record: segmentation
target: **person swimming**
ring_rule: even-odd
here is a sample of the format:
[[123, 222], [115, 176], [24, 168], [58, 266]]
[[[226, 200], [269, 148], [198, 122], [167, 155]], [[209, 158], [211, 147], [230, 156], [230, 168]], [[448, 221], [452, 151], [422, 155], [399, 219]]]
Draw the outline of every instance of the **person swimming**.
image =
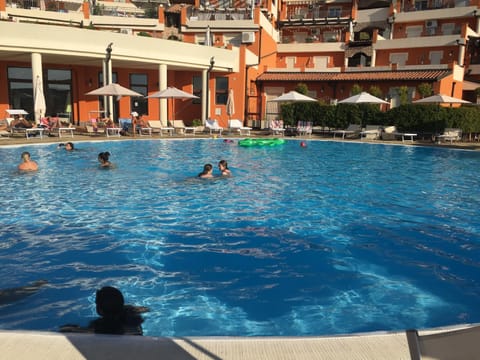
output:
[[213, 166], [210, 164], [205, 164], [202, 172], [198, 174], [198, 177], [201, 178], [213, 178], [213, 173], [212, 175], [213, 170]]
[[18, 166], [18, 170], [25, 171], [37, 171], [38, 169], [38, 165], [35, 161], [31, 160], [29, 152], [26, 151], [21, 154], [22, 164], [21, 162]]
[[71, 151], [75, 149], [74, 146], [75, 145], [71, 142], [66, 142], [68, 143], [60, 143], [58, 146], [58, 148], [64, 147], [66, 151]]
[[232, 174], [228, 167], [228, 164], [226, 160], [220, 160], [218, 167], [220, 171], [222, 176], [231, 176]]
[[98, 160], [100, 164], [100, 167], [110, 167], [114, 165], [109, 161], [110, 153], [108, 152], [102, 152], [98, 154]]

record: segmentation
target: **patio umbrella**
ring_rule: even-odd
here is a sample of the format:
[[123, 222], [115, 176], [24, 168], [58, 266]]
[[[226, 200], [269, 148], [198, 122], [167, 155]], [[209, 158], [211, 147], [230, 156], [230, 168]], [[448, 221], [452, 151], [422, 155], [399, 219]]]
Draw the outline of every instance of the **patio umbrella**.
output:
[[227, 115], [231, 118], [235, 111], [233, 89], [230, 89], [229, 92], [226, 105], [226, 109]]
[[35, 122], [38, 123], [41, 118], [44, 117], [46, 110], [46, 103], [44, 94], [43, 89], [42, 81], [40, 77], [41, 76], [37, 76], [35, 85], [34, 100], [34, 104]]
[[412, 103], [419, 104], [423, 103], [426, 104], [464, 104], [471, 103], [471, 102], [461, 99], [441, 94], [438, 94], [421, 99], [412, 102]]
[[[372, 95], [367, 92], [361, 92], [360, 94], [354, 95], [345, 99], [338, 101], [338, 104], [389, 104], [389, 102], [379, 98]], [[363, 116], [362, 122], [365, 122], [366, 114], [366, 110], [364, 107], [363, 112]]]
[[146, 97], [149, 98], [170, 99], [172, 99], [172, 112], [175, 116], [175, 112], [173, 106], [173, 99], [191, 99], [198, 98], [198, 96], [192, 94], [179, 89], [174, 87], [167, 87], [166, 89], [156, 92]]
[[291, 91], [271, 100], [269, 101], [278, 102], [316, 102], [317, 100], [302, 94], [295, 91]]
[[111, 83], [111, 84], [103, 86], [99, 88], [86, 93], [86, 95], [103, 96], [116, 96], [118, 97], [127, 96], [142, 97], [143, 95], [134, 91], [124, 87], [116, 83]]
[[347, 98], [337, 102], [340, 104], [341, 103], [356, 104], [364, 103], [373, 104], [390, 104], [386, 101], [385, 101], [366, 92], [360, 92], [362, 93]]

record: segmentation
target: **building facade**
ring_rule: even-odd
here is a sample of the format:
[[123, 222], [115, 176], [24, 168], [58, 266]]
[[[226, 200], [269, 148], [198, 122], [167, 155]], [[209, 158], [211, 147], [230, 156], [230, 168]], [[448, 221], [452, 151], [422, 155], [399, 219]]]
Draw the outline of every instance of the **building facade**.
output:
[[[46, 99], [45, 115], [68, 117], [72, 123], [79, 124], [101, 116], [126, 117], [133, 111], [144, 114], [146, 119], [154, 120], [183, 119], [189, 125], [196, 119], [216, 118], [222, 126], [227, 126], [228, 119], [237, 118], [254, 127], [265, 127], [272, 118], [278, 117], [278, 105], [270, 99], [293, 89], [300, 83], [307, 84], [309, 95], [329, 104], [350, 96], [354, 87], [368, 91], [373, 88], [394, 107], [399, 104], [399, 89], [407, 87], [410, 100], [419, 99], [419, 85], [428, 84], [434, 91], [476, 102], [475, 88], [480, 87], [480, 42], [478, 0], [386, 1], [335, 0], [329, 1], [305, 0], [219, 1], [196, 1], [189, 3], [132, 2], [17, 0], [0, 0], [0, 112], [4, 114], [7, 109], [24, 108], [32, 118], [41, 116], [35, 108], [34, 96], [41, 82]], [[86, 95], [90, 91], [112, 81], [145, 95], [173, 86], [197, 95], [200, 99], [171, 101], [139, 97], [117, 99]], [[235, 107], [232, 112], [227, 109], [228, 93], [233, 94]]]

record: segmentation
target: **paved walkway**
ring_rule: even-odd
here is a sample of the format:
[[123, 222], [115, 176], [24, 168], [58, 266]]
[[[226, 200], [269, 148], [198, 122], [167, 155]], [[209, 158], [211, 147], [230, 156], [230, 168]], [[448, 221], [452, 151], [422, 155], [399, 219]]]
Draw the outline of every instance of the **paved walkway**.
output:
[[83, 334], [67, 334], [34, 332], [0, 331], [0, 359], [19, 360], [72, 360], [83, 359], [120, 360], [127, 359], [150, 360], [267, 360], [310, 360], [314, 359], [329, 360], [446, 360], [470, 360], [479, 359], [478, 350], [478, 341], [480, 334], [480, 324], [469, 324], [421, 331], [417, 334], [404, 332], [380, 332], [328, 337], [203, 337], [181, 338], [126, 336]]

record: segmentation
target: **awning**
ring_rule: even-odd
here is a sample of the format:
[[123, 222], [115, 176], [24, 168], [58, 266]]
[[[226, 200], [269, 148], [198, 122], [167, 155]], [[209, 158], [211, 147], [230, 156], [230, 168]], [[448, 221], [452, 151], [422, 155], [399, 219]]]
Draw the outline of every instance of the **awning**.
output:
[[463, 81], [463, 91], [473, 91], [480, 87], [480, 83], [473, 82], [471, 81], [465, 81], [467, 80]]

